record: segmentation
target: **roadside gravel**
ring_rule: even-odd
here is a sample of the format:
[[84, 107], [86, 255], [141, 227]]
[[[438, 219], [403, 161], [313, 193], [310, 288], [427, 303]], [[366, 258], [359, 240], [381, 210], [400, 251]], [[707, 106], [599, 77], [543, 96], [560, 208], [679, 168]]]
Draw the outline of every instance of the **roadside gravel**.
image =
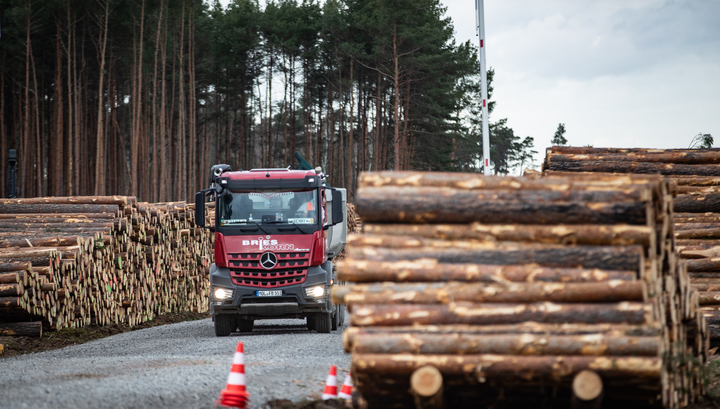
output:
[[57, 350], [5, 359], [0, 364], [0, 408], [214, 408], [216, 399], [225, 387], [237, 341], [243, 341], [245, 348], [247, 385], [252, 406], [257, 408], [269, 400], [286, 399], [293, 401], [320, 398], [330, 365], [337, 365], [340, 384], [349, 370], [350, 356], [343, 352], [341, 330], [321, 335], [307, 329], [304, 320], [257, 320], [252, 334], [233, 333], [228, 337], [216, 337], [210, 318], [129, 332]]

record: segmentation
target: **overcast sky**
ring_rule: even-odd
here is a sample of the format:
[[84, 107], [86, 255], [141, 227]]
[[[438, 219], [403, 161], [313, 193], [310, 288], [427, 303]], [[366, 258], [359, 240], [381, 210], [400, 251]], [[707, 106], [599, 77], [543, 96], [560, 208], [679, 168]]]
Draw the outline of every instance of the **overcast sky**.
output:
[[[720, 147], [720, 0], [684, 0], [674, 1], [652, 0], [485, 0], [486, 50], [488, 66], [495, 69], [493, 100], [498, 101], [490, 121], [506, 118], [517, 135], [534, 137], [542, 158], [559, 123], [566, 124], [566, 137], [572, 146], [674, 148], [687, 148], [693, 136], [699, 133], [711, 133]], [[471, 40], [476, 45], [474, 0], [441, 0], [454, 23], [457, 42]]]

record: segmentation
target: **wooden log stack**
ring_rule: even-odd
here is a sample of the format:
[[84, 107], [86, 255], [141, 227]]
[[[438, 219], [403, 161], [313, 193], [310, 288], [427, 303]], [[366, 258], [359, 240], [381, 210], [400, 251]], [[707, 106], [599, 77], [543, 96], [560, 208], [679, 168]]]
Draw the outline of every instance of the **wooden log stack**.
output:
[[0, 200], [0, 335], [42, 336], [42, 329], [58, 329], [91, 325], [125, 324], [133, 326], [169, 312], [189, 311], [204, 312], [208, 310], [208, 273], [212, 255], [212, 234], [194, 225], [194, 206], [183, 203], [138, 203], [133, 197], [110, 196], [106, 197], [54, 197]]
[[368, 407], [475, 407], [487, 405], [536, 407], [539, 398], [567, 405], [577, 401], [630, 402], [641, 407], [683, 407], [702, 393], [701, 370], [708, 357], [708, 336], [696, 298], [674, 248], [670, 185], [660, 177], [572, 177], [512, 178], [453, 173], [384, 172], [361, 174], [356, 204], [365, 233], [350, 236], [348, 257], [337, 265], [338, 279], [351, 284], [332, 289], [333, 301], [347, 305], [351, 324], [344, 334], [345, 351], [351, 352], [353, 381]]
[[697, 297], [707, 320], [713, 346], [720, 346], [720, 149], [627, 149], [572, 147], [556, 147], [548, 148], [544, 166], [545, 174], [568, 175], [572, 172], [660, 174], [674, 182], [674, 233], [679, 257], [685, 260], [692, 287], [698, 291]]

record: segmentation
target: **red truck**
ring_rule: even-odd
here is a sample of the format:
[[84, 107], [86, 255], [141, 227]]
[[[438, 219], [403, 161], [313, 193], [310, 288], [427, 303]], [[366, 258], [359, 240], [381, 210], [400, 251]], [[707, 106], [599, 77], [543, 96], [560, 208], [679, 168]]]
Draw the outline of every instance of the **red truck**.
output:
[[[332, 260], [344, 247], [347, 235], [345, 190], [326, 186], [325, 175], [318, 169], [259, 169], [233, 171], [229, 165], [214, 165], [211, 170], [211, 188], [196, 193], [196, 224], [214, 231], [214, 261], [210, 270], [210, 310], [217, 336], [228, 336], [232, 331], [252, 332], [255, 319], [306, 318], [309, 329], [328, 334], [344, 321], [344, 309], [333, 304], [329, 293], [336, 280]], [[212, 226], [205, 226], [205, 205], [210, 196], [215, 202], [215, 219]]]

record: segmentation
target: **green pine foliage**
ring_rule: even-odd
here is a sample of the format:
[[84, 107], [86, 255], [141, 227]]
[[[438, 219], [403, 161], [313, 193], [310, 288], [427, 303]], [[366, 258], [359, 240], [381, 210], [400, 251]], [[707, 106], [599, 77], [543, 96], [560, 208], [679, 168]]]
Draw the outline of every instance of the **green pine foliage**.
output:
[[[482, 172], [479, 65], [476, 44], [454, 42], [453, 24], [439, 0], [232, 0], [226, 9], [214, 0], [0, 0], [2, 23], [0, 97], [0, 162], [5, 163], [8, 149], [19, 149], [22, 196], [61, 195], [128, 194], [149, 201], [187, 200], [207, 183], [207, 171], [213, 163], [229, 163], [233, 168], [286, 167], [296, 150], [331, 175], [331, 184], [348, 188], [352, 197], [358, 173], [366, 170], [404, 169]], [[520, 139], [502, 119], [491, 126], [492, 162], [498, 175], [532, 164], [533, 138]], [[0, 166], [0, 191], [4, 191], [6, 166]], [[109, 10], [106, 29], [103, 10]], [[491, 113], [496, 102], [488, 102]]]

